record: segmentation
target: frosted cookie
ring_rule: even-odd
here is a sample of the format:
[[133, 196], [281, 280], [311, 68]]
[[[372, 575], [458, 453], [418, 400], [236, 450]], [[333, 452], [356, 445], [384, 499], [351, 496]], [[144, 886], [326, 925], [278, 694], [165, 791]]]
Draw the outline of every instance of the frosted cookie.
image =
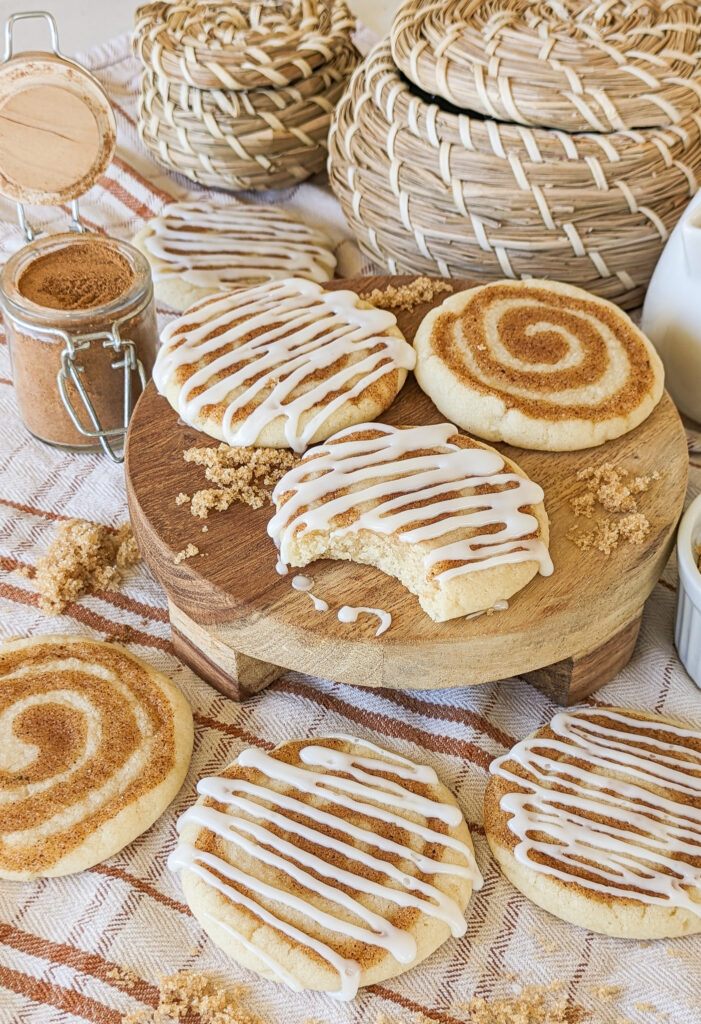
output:
[[529, 448], [555, 451], [588, 448], [627, 433], [647, 418], [662, 396], [664, 383], [663, 366], [652, 345], [624, 312], [613, 304], [576, 287], [545, 280], [514, 281], [506, 279], [452, 295], [424, 318], [413, 340], [417, 354], [416, 379], [441, 412], [463, 428], [483, 438]]
[[617, 708], [598, 707], [558, 713], [551, 722], [492, 763], [484, 804], [485, 831], [493, 853], [506, 877], [529, 899], [564, 920], [608, 935], [638, 939], [676, 936], [701, 931], [701, 731], [684, 727], [661, 716]]
[[397, 327], [395, 315], [369, 305], [351, 291], [326, 291], [313, 282], [293, 278], [238, 292], [213, 295], [201, 301], [165, 328], [153, 374], [155, 385], [187, 424], [233, 446], [289, 447], [298, 452], [342, 428], [375, 417], [390, 406], [415, 362], [414, 352]]
[[266, 281], [294, 276], [321, 283], [333, 277], [336, 263], [331, 240], [322, 232], [302, 223], [279, 207], [248, 204], [233, 200], [222, 202], [192, 200], [168, 204], [160, 215], [149, 220], [133, 239], [133, 244], [142, 251], [150, 263], [157, 298], [178, 311], [183, 311], [195, 302], [215, 292], [250, 286]]
[[369, 423], [337, 433], [324, 445], [314, 448], [278, 482], [272, 494], [277, 510], [268, 527], [283, 562], [297, 567], [325, 557], [351, 560], [375, 566], [394, 577], [419, 598], [420, 606], [438, 622], [488, 609], [522, 589], [538, 571], [547, 576], [553, 571], [548, 551], [548, 521], [543, 504], [544, 493], [518, 466], [487, 446], [459, 434], [451, 423], [406, 427]]
[[422, 961], [451, 935], [460, 936], [467, 930], [464, 915], [472, 890], [482, 885], [467, 825], [454, 797], [441, 783], [433, 769], [413, 762], [356, 737], [336, 735], [284, 742], [271, 752], [248, 748], [218, 776], [200, 780], [198, 801], [181, 818], [179, 843], [169, 860], [170, 869], [181, 871], [184, 894], [192, 912], [213, 941], [241, 965], [293, 989], [331, 992], [342, 999], [352, 999], [360, 986], [383, 982]]
[[70, 874], [90, 867], [118, 852], [150, 826], [176, 796], [189, 766], [193, 739], [192, 713], [185, 699], [168, 678], [121, 647], [80, 637], [55, 635], [13, 640], [0, 645], [0, 878], [29, 879]]

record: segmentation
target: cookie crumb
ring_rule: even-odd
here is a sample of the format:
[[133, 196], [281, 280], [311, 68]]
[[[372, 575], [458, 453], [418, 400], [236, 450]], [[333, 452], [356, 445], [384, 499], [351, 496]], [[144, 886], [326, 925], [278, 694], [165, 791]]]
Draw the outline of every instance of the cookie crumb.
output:
[[35, 574], [25, 570], [22, 574], [33, 578], [35, 588], [39, 595], [38, 606], [47, 615], [59, 615], [67, 606], [84, 594], [95, 589], [116, 589], [124, 574], [124, 570], [138, 563], [140, 556], [130, 523], [124, 523], [116, 529], [84, 520], [71, 519], [57, 524], [55, 536], [44, 554], [38, 559]]
[[189, 503], [191, 501], [191, 497], [184, 492], [180, 492], [175, 499], [175, 504], [178, 506]]
[[199, 550], [196, 545], [190, 542], [186, 547], [177, 553], [174, 559], [174, 563], [178, 564], [185, 560], [200, 554]]
[[360, 298], [376, 306], [387, 309], [409, 311], [419, 304], [432, 301], [436, 296], [444, 292], [453, 292], [453, 287], [446, 282], [434, 280], [426, 276], [421, 276], [409, 284], [397, 286], [388, 285], [384, 288], [376, 288], [369, 292], [360, 292]]
[[181, 971], [171, 976], [158, 978], [159, 1000], [156, 1008], [144, 1008], [128, 1013], [122, 1017], [122, 1024], [172, 1024], [197, 1017], [198, 1024], [263, 1024], [262, 1020], [245, 1005], [247, 990], [243, 985], [235, 985], [227, 990], [206, 973]]
[[203, 467], [208, 481], [219, 486], [199, 490], [194, 493], [190, 501], [190, 513], [197, 518], [206, 519], [210, 511], [226, 511], [235, 501], [240, 501], [255, 509], [260, 508], [272, 501], [272, 489], [285, 473], [297, 463], [298, 457], [287, 449], [233, 447], [222, 443], [217, 448], [203, 447], [193, 447], [183, 452], [183, 460]]

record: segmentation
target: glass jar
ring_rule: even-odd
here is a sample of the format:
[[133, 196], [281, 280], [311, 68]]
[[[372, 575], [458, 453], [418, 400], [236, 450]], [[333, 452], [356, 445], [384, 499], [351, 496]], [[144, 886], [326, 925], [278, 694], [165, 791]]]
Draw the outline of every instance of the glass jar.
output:
[[[8, 340], [15, 391], [22, 419], [33, 436], [50, 444], [75, 450], [95, 450], [101, 447], [114, 461], [122, 461], [118, 449], [123, 444], [131, 411], [152, 370], [158, 345], [158, 338], [150, 268], [144, 256], [129, 243], [99, 235], [74, 232], [40, 237], [10, 257], [0, 276], [0, 304]], [[59, 283], [50, 273], [51, 267], [79, 256], [85, 265], [87, 257], [95, 256], [95, 266], [119, 263], [121, 292], [100, 298], [100, 280], [83, 274], [89, 286], [85, 294], [70, 292], [74, 283], [67, 265]], [[38, 278], [37, 267], [42, 271], [47, 294], [24, 286], [23, 282]], [[96, 246], [94, 253], [76, 252], [75, 246]]]

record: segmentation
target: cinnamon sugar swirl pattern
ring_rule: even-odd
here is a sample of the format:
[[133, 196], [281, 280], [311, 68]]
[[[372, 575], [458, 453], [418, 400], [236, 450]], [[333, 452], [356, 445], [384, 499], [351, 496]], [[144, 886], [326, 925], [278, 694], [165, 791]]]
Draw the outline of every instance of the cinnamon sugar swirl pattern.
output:
[[418, 598], [423, 609], [437, 622], [490, 608], [525, 586], [538, 571], [547, 576], [554, 570], [548, 552], [548, 525], [541, 488], [526, 477], [517, 466], [492, 449], [459, 434], [451, 423], [404, 428], [369, 422], [336, 434], [324, 445], [315, 448], [278, 482], [272, 496], [278, 510], [267, 527], [284, 563], [300, 566], [322, 557], [343, 558], [374, 565], [397, 578]]
[[650, 342], [619, 307], [572, 286], [545, 280], [518, 281], [505, 280], [453, 295], [426, 316], [415, 336], [417, 381], [443, 414], [478, 436], [533, 449], [572, 450], [599, 445], [634, 428], [648, 416], [663, 395], [663, 366]]
[[292, 278], [239, 292], [218, 294], [198, 303], [165, 329], [153, 376], [159, 392], [164, 395], [186, 423], [234, 446], [290, 447], [297, 452], [351, 424], [374, 418], [390, 406], [415, 362], [415, 354], [398, 329], [394, 315], [364, 302], [351, 291], [326, 291], [313, 282]]
[[42, 636], [0, 644], [0, 878], [27, 879], [75, 873], [108, 858], [148, 828], [173, 800], [187, 772], [192, 747], [193, 727], [189, 706], [168, 678], [118, 646], [70, 636]]
[[334, 736], [285, 742], [270, 753], [248, 748], [222, 774], [198, 783], [199, 800], [181, 817], [179, 845], [169, 859], [170, 868], [182, 871], [183, 888], [191, 909], [211, 938], [236, 960], [260, 974], [294, 988], [327, 991], [344, 1000], [354, 997], [359, 987], [390, 978], [426, 957], [451, 935], [460, 936], [466, 931], [464, 912], [473, 888], [482, 887], [467, 826], [454, 798], [432, 770], [356, 737]]
[[180, 312], [196, 301], [212, 293], [251, 286], [261, 282], [293, 276], [322, 283], [333, 276], [336, 263], [331, 240], [323, 233], [295, 219], [279, 207], [248, 204], [232, 200], [225, 202], [191, 200], [168, 204], [160, 215], [148, 221], [133, 240], [151, 262], [156, 296]]
[[506, 876], [530, 899], [565, 920], [606, 934], [642, 938], [672, 936], [701, 931], [701, 732], [654, 715], [617, 708], [600, 707], [557, 714], [549, 724], [493, 762], [485, 799], [485, 824], [489, 843]]

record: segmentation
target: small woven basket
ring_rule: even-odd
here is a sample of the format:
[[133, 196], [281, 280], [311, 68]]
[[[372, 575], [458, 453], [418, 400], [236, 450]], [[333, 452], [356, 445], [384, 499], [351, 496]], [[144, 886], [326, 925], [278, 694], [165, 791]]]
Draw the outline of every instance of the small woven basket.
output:
[[343, 0], [290, 0], [262, 2], [235, 1], [224, 5], [211, 2], [153, 3], [137, 10], [134, 47], [143, 64], [138, 123], [142, 140], [161, 163], [204, 185], [238, 190], [283, 188], [298, 183], [323, 168], [327, 152], [326, 141], [333, 111], [359, 58], [349, 35], [355, 24]]
[[576, 284], [630, 308], [639, 305], [663, 244], [701, 177], [701, 118], [697, 112], [670, 128], [571, 134], [558, 130], [529, 128], [472, 115], [435, 102], [407, 82], [397, 69], [387, 40], [376, 46], [354, 75], [336, 111], [329, 140], [329, 174], [333, 188], [364, 253], [394, 273], [429, 273], [486, 280], [502, 277], [549, 277]]
[[568, 130], [602, 132], [679, 124], [701, 107], [701, 66], [699, 59], [701, 16], [698, 0], [462, 0], [407, 0], [400, 9], [392, 27], [392, 52], [398, 68], [417, 86], [459, 107], [510, 122]]

